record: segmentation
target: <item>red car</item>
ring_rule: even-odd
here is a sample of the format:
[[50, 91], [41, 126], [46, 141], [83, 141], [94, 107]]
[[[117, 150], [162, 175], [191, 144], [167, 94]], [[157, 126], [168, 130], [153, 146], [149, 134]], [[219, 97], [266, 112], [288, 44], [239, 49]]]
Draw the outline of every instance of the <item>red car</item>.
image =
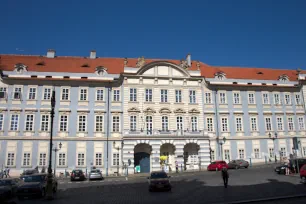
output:
[[300, 172], [300, 176], [304, 183], [306, 180], [306, 164], [305, 164], [301, 167]]
[[214, 171], [219, 170], [219, 171], [224, 167], [228, 168], [228, 166], [226, 162], [224, 161], [215, 161], [211, 163], [207, 168], [208, 171]]

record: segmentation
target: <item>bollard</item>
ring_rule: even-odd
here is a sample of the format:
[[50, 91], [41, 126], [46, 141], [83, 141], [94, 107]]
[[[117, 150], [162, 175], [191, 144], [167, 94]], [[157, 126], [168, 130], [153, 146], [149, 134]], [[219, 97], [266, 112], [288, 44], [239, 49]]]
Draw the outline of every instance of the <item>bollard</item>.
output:
[[267, 164], [267, 156], [265, 156], [265, 164]]
[[183, 172], [183, 168], [181, 163], [181, 172]]
[[250, 157], [249, 161], [250, 159], [250, 167], [252, 167], [252, 161]]
[[65, 168], [65, 178], [67, 178], [67, 173]]

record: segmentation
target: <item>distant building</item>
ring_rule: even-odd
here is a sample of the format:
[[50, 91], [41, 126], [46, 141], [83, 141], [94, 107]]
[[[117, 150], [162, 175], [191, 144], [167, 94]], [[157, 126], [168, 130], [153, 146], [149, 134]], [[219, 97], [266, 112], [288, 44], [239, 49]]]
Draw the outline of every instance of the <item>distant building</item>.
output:
[[[93, 166], [111, 174], [122, 171], [123, 167], [130, 159], [129, 173], [134, 173], [134, 167], [139, 165], [141, 173], [161, 169], [159, 158], [163, 155], [167, 156], [167, 164], [173, 172], [176, 162], [185, 169], [205, 169], [212, 160], [251, 159], [253, 163], [274, 160], [274, 153], [279, 158], [293, 153], [293, 138], [297, 136], [299, 145], [298, 156], [306, 156], [305, 115], [305, 72], [293, 70], [281, 70], [257, 68], [239, 68], [210, 66], [198, 61], [192, 61], [189, 54], [185, 60], [167, 60], [149, 59], [99, 58], [93, 50], [88, 57], [66, 57], [56, 56], [54, 50], [49, 50], [46, 56], [0, 55], [1, 80], [0, 87], [0, 165], [8, 166], [13, 174], [19, 174], [25, 169], [47, 166], [48, 162], [50, 127], [50, 101], [53, 88], [56, 92], [56, 108], [54, 120], [54, 146], [62, 142], [62, 147], [57, 153], [57, 172], [70, 171], [75, 168], [90, 170]], [[277, 136], [276, 141], [269, 139], [269, 134], [273, 137]], [[124, 144], [121, 150], [122, 140]]]

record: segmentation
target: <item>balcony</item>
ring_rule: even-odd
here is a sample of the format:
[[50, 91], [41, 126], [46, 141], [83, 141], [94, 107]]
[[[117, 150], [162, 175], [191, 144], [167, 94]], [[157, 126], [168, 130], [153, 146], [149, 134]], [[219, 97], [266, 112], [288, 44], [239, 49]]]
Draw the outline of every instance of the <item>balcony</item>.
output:
[[205, 135], [203, 131], [203, 130], [194, 131], [186, 130], [163, 130], [153, 129], [152, 131], [146, 130], [136, 130], [130, 131], [132, 130], [125, 129], [123, 132], [123, 136], [126, 137], [136, 137], [142, 138], [144, 137], [149, 138], [170, 137], [178, 138], [185, 137], [190, 137], [194, 138], [195, 137], [199, 137], [203, 138], [204, 137], [208, 137], [208, 135], [204, 136]]

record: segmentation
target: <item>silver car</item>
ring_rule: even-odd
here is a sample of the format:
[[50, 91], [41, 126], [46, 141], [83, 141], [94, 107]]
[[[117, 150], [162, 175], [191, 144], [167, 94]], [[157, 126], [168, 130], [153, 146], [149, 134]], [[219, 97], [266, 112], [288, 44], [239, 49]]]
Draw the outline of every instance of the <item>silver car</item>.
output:
[[91, 170], [89, 174], [89, 180], [98, 179], [102, 180], [103, 178], [101, 171], [97, 169], [93, 169], [95, 170]]

